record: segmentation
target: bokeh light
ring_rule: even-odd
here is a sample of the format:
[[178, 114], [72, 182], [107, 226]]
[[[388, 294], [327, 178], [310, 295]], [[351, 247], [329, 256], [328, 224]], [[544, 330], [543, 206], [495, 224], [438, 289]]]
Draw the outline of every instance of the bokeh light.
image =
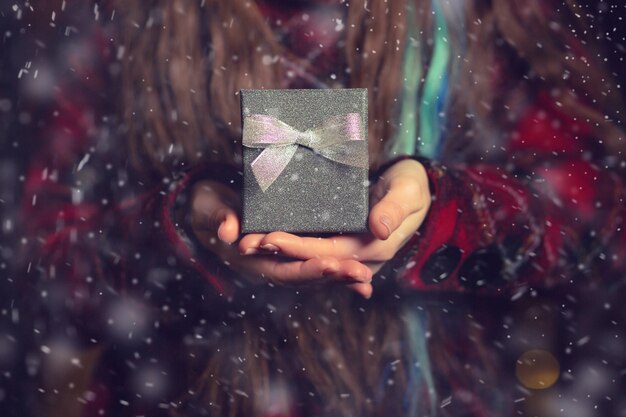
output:
[[517, 361], [516, 366], [516, 375], [519, 382], [529, 389], [545, 389], [551, 387], [558, 379], [560, 371], [560, 366], [557, 360], [550, 352], [543, 350], [535, 349], [523, 353]]

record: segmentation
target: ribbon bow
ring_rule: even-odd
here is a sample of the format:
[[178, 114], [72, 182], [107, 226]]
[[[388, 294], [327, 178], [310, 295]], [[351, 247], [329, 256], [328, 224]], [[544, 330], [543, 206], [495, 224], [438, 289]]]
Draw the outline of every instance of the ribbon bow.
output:
[[327, 159], [343, 164], [355, 167], [368, 168], [368, 158], [367, 151], [363, 151], [363, 138], [360, 113], [350, 113], [344, 115], [332, 117], [321, 126], [303, 131], [298, 130], [276, 118], [268, 115], [254, 114], [244, 117], [243, 130], [243, 146], [251, 148], [265, 148], [251, 164], [253, 173], [261, 189], [264, 193], [281, 174], [297, 151], [298, 146], [306, 146]]

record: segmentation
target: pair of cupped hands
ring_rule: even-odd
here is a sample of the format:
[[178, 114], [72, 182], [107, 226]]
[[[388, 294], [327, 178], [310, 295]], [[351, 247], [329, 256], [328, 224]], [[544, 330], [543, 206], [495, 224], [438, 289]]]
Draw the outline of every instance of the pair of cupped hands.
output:
[[431, 197], [426, 171], [420, 163], [411, 159], [405, 159], [394, 164], [385, 171], [370, 189], [370, 211], [368, 219], [369, 233], [339, 235], [327, 237], [300, 236], [280, 231], [263, 234], [253, 233], [240, 236], [240, 220], [238, 216], [239, 198], [235, 191], [223, 184], [215, 181], [202, 181], [193, 186], [191, 197], [191, 227], [198, 240], [232, 269], [250, 281], [259, 283], [268, 282], [284, 285], [339, 284], [351, 289], [369, 299], [373, 293], [372, 277], [386, 261], [393, 259], [397, 252], [415, 233], [422, 223], [430, 207]]

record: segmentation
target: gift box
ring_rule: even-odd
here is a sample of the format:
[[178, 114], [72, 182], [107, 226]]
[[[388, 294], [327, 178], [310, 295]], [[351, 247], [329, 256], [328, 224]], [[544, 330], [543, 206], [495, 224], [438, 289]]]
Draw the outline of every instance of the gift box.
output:
[[242, 233], [281, 231], [297, 233], [367, 232], [368, 198], [367, 89], [241, 90], [242, 124], [243, 184]]

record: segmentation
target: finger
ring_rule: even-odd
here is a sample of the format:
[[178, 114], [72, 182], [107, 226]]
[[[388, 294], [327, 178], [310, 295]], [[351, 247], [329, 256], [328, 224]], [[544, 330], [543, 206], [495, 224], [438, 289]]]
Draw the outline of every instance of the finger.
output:
[[259, 248], [261, 240], [267, 235], [265, 234], [259, 234], [251, 233], [243, 236], [239, 242], [239, 249], [240, 253], [244, 255], [248, 255], [259, 254], [260, 252]]
[[342, 281], [351, 280], [352, 278], [342, 276], [338, 274], [341, 268], [340, 262], [336, 259], [331, 257], [323, 257], [303, 261], [283, 262], [272, 261], [270, 260], [264, 265], [259, 268], [263, 276], [271, 281], [289, 284], [302, 284], [327, 280], [333, 280]]
[[372, 280], [372, 272], [370, 268], [366, 265], [360, 262], [355, 260], [348, 259], [340, 261], [340, 269], [338, 274], [352, 278], [353, 280], [365, 283], [370, 283]]
[[236, 213], [233, 208], [226, 204], [218, 194], [209, 185], [203, 185], [194, 191], [191, 210], [192, 214], [192, 224], [194, 229], [198, 231], [217, 233], [223, 222], [226, 222], [223, 234], [225, 238], [232, 238], [233, 231], [239, 232], [239, 222]]
[[212, 208], [194, 215], [193, 226], [197, 232], [209, 232], [214, 236], [216, 235], [222, 241], [229, 244], [233, 242], [238, 238], [239, 232], [239, 221], [236, 212], [228, 207], [217, 203]]
[[223, 215], [223, 219], [220, 224], [217, 230], [217, 235], [220, 240], [228, 244], [232, 244], [238, 239], [239, 235], [240, 226], [238, 217], [234, 211], [230, 209], [225, 209]]
[[255, 270], [260, 272], [261, 276], [270, 281], [284, 284], [297, 285], [326, 282], [329, 281], [345, 284], [350, 283], [367, 283], [371, 282], [371, 273], [368, 267], [355, 261], [343, 264], [335, 258], [331, 257], [324, 257], [300, 261], [283, 262], [274, 260], [268, 257], [256, 258], [260, 261], [256, 266]]
[[199, 201], [194, 203], [192, 209], [192, 226], [197, 230], [205, 232], [209, 231], [212, 232], [216, 232], [222, 222], [226, 217], [230, 209], [213, 198], [208, 196]]
[[388, 184], [388, 190], [381, 200], [372, 207], [368, 220], [370, 229], [373, 235], [382, 240], [387, 239], [404, 221], [408, 216], [422, 209], [424, 205], [423, 196], [424, 191], [417, 180], [409, 176], [399, 176], [390, 180]]
[[[300, 260], [289, 262], [281, 261], [271, 257], [265, 256], [263, 252], [257, 251], [258, 257], [248, 257], [244, 258], [244, 262], [238, 262], [242, 267], [244, 263], [251, 267], [266, 279], [281, 282], [301, 282], [326, 280], [337, 281], [344, 283], [349, 282], [360, 282], [367, 283], [371, 282], [373, 273], [370, 267], [362, 263], [352, 259], [340, 260], [334, 257], [324, 256], [306, 260]], [[264, 235], [257, 235], [253, 237], [257, 239]], [[252, 267], [253, 262], [256, 266]]]
[[348, 287], [349, 288], [362, 296], [366, 299], [372, 298], [371, 297], [373, 293], [373, 286], [369, 283], [356, 283], [354, 284], [349, 284]]
[[259, 241], [258, 248], [279, 253], [285, 256], [302, 259], [307, 259], [325, 256], [332, 256], [338, 258], [349, 258], [356, 253], [359, 247], [358, 241], [355, 238], [347, 236], [335, 236], [326, 238], [314, 237], [302, 237], [288, 233], [279, 231], [270, 233], [266, 235]]

